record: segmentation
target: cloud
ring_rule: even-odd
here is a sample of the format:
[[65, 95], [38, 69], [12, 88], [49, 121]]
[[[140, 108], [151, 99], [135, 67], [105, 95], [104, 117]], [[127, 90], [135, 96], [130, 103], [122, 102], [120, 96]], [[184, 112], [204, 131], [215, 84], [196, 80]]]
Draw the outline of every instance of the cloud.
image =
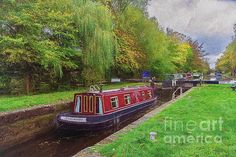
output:
[[232, 39], [233, 33], [233, 25], [236, 24], [236, 1], [232, 0], [152, 0], [148, 9], [149, 15], [157, 17], [159, 22], [164, 28], [168, 27], [185, 34], [190, 36], [194, 39], [204, 43], [204, 48], [209, 55], [208, 57], [210, 61], [211, 67], [214, 67], [215, 63], [217, 59]]

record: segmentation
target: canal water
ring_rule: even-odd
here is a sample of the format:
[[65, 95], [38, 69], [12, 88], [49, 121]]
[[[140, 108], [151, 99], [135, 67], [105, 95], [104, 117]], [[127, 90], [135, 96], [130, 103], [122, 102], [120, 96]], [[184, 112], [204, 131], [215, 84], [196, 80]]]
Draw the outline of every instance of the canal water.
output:
[[[93, 145], [97, 143], [103, 139], [114, 133], [115, 132], [114, 128], [110, 130], [102, 131], [101, 132], [89, 133], [74, 133], [70, 132], [64, 133], [60, 133], [59, 134], [57, 130], [54, 130], [24, 143], [15, 146], [6, 150], [0, 150], [0, 156], [7, 157], [69, 157], [74, 155], [83, 149]], [[158, 104], [153, 107], [152, 107], [130, 119], [128, 121], [117, 128], [116, 127], [116, 131], [125, 127], [126, 126], [141, 117], [145, 114], [158, 107], [164, 103], [169, 101], [171, 99], [168, 97], [166, 97], [166, 94], [162, 94], [162, 95], [159, 99]]]
[[16, 146], [2, 152], [1, 156], [8, 157], [67, 157], [75, 155], [77, 152], [81, 150], [98, 142], [106, 137], [112, 133], [106, 132], [104, 132], [96, 133], [92, 135], [85, 135], [77, 134], [68, 136], [68, 135], [62, 136], [64, 135], [58, 136], [55, 132], [51, 132], [46, 135], [39, 137], [38, 137], [27, 142]]

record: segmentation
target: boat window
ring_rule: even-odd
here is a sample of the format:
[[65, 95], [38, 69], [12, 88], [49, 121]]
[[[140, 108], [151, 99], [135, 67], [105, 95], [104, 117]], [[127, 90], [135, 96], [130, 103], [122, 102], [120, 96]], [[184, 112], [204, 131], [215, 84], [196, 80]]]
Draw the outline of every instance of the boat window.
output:
[[130, 94], [128, 94], [124, 96], [125, 104], [126, 105], [132, 104], [131, 103], [131, 99]]
[[103, 114], [102, 103], [101, 97], [96, 97], [96, 106], [95, 104], [96, 109], [95, 110], [97, 114]]
[[152, 94], [151, 91], [148, 91], [148, 96], [150, 100], [152, 98]]
[[143, 100], [147, 99], [145, 97], [145, 93], [146, 92], [142, 91], [142, 96]]
[[74, 109], [76, 113], [77, 113], [81, 112], [81, 96], [78, 96], [76, 99], [76, 103], [75, 101], [76, 105], [75, 103], [75, 109]]
[[112, 108], [117, 108], [118, 106], [118, 97], [113, 97], [109, 100], [111, 100], [111, 104]]
[[88, 96], [84, 96], [84, 112], [87, 112], [88, 110]]
[[93, 96], [90, 96], [89, 99], [89, 112], [93, 112]]

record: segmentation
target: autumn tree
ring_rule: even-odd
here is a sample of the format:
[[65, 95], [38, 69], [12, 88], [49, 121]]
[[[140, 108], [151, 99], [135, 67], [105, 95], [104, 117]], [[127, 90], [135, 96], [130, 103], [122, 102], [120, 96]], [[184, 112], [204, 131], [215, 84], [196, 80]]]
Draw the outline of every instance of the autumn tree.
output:
[[204, 50], [203, 49], [203, 43], [200, 43], [196, 40], [192, 40], [191, 37], [189, 37], [181, 33], [180, 33], [168, 28], [167, 31], [167, 35], [170, 36], [170, 37], [173, 42], [174, 39], [174, 44], [177, 44], [177, 48], [174, 50], [172, 50], [174, 56], [173, 61], [176, 66], [179, 67], [177, 71], [184, 72], [194, 71], [206, 73], [210, 70], [209, 65], [209, 64], [205, 58], [204, 58], [206, 55]]
[[227, 47], [224, 53], [221, 57], [222, 58], [219, 58], [216, 65], [216, 69], [217, 69], [224, 72], [229, 73], [233, 76], [236, 76], [236, 39], [234, 39]]

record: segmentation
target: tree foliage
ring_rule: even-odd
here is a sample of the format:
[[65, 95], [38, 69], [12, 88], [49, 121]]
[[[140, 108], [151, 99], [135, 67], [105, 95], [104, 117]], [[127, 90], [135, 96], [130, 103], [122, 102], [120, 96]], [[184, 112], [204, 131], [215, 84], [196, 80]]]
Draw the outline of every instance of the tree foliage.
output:
[[106, 5], [107, 5], [111, 8], [113, 12], [120, 14], [122, 13], [130, 6], [140, 9], [144, 12], [146, 12], [147, 8], [147, 4], [148, 5], [150, 0], [97, 0], [99, 1]]
[[236, 76], [236, 23], [234, 26], [234, 34], [235, 34], [233, 39], [231, 43], [226, 47], [226, 49], [223, 54], [218, 60], [216, 64], [216, 69], [221, 71], [227, 73], [231, 74], [232, 76]]
[[116, 33], [118, 41], [118, 44], [119, 54], [116, 55], [116, 60], [115, 65], [113, 68], [114, 70], [113, 75], [124, 78], [128, 78], [130, 77], [137, 76], [142, 68], [142, 60], [146, 58], [145, 57], [135, 40], [134, 37], [127, 33], [122, 31], [118, 31], [117, 29]]
[[31, 80], [34, 74], [38, 73], [39, 71], [52, 72], [52, 74], [62, 78], [64, 68], [65, 69], [70, 70], [79, 67], [76, 60], [82, 53], [75, 47], [79, 45], [77, 36], [78, 30], [74, 28], [74, 24], [72, 17], [71, 6], [63, 1], [40, 1], [34, 2], [26, 1], [22, 2], [14, 1], [10, 3], [7, 3], [5, 7], [9, 9], [1, 18], [0, 43], [0, 53], [2, 65], [10, 71], [17, 72], [21, 75], [24, 75], [28, 94]]
[[[166, 57], [169, 55], [170, 51], [168, 51], [168, 39], [164, 32], [159, 29], [157, 22], [155, 19], [149, 19], [140, 9], [132, 7], [129, 7], [120, 17], [120, 29], [125, 31], [132, 35], [143, 54], [147, 57], [142, 60], [142, 69], [150, 70], [154, 73], [161, 73], [168, 72], [172, 71], [172, 65], [169, 57]], [[161, 62], [165, 60], [165, 63]]]
[[222, 71], [226, 73], [229, 73], [234, 76], [236, 75], [236, 39], [234, 39], [227, 47], [224, 53], [221, 57], [222, 58], [219, 58], [216, 65], [216, 69]]
[[[64, 1], [60, 0], [48, 0], [44, 1], [23, 1], [25, 2], [16, 1], [11, 3], [7, 3], [4, 7], [10, 9], [1, 18], [1, 32], [0, 41], [1, 53], [0, 53], [2, 65], [10, 71], [17, 71], [29, 78], [31, 78], [40, 71], [45, 71], [62, 78], [64, 72], [75, 70], [79, 68], [79, 66], [83, 65], [85, 70], [90, 69], [90, 75], [91, 73], [91, 69], [95, 72], [96, 70], [97, 77], [102, 78], [105, 72], [113, 63], [113, 59], [115, 51], [115, 45], [112, 19], [111, 14], [104, 5], [90, 1], [74, 1], [68, 0]], [[86, 80], [90, 79], [89, 75], [86, 79]], [[27, 80], [28, 84], [31, 80]]]
[[144, 71], [151, 71], [153, 75], [161, 76], [167, 73], [184, 72], [195, 70], [203, 71], [207, 65], [203, 58], [202, 46], [196, 41], [193, 41], [180, 33], [172, 31], [163, 31], [155, 18], [150, 18], [147, 13], [147, 7], [149, 0], [6, 0], [1, 1], [0, 18], [0, 86], [8, 86], [11, 90], [18, 89], [20, 94], [23, 87], [26, 93], [57, 89], [69, 85], [81, 83], [90, 84], [104, 81], [108, 75], [125, 78], [138, 77]]
[[206, 73], [210, 70], [209, 64], [205, 58], [204, 59], [205, 53], [203, 49], [203, 44], [200, 44], [197, 40], [195, 41], [183, 34], [178, 32], [176, 32], [170, 29], [167, 29], [167, 33], [170, 38], [171, 38], [173, 44], [177, 46], [173, 49], [172, 50], [174, 56], [173, 60], [176, 67], [177, 67], [177, 71], [182, 72], [186, 72], [195, 71], [199, 72]]
[[83, 73], [86, 81], [95, 83], [97, 81], [101, 80], [105, 76], [105, 72], [113, 65], [113, 60], [116, 53], [116, 44], [114, 32], [114, 29], [111, 12], [103, 5], [90, 1], [77, 1], [74, 5], [75, 10], [77, 10], [75, 13], [75, 20], [79, 27], [79, 32], [81, 44], [81, 47], [83, 51], [83, 57], [84, 69]]

